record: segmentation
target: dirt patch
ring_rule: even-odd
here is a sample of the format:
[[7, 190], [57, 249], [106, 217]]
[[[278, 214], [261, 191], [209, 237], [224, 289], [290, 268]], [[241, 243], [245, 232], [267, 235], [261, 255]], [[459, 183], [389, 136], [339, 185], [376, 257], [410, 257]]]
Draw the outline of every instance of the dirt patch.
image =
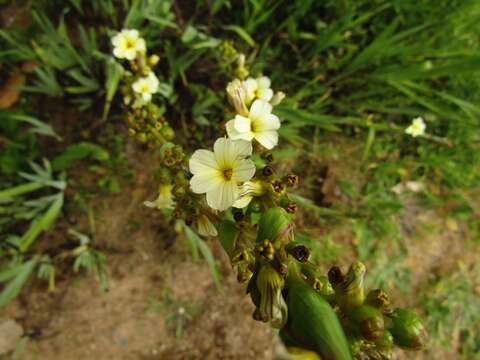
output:
[[[242, 285], [238, 283], [219, 244], [212, 240], [208, 243], [217, 258], [223, 277], [221, 290], [216, 289], [206, 262], [193, 262], [185, 242], [180, 239], [165, 250], [166, 239], [177, 235], [164, 222], [160, 213], [144, 208], [143, 201], [154, 195], [155, 185], [147, 174], [139, 171], [134, 183], [124, 188], [121, 194], [102, 199], [95, 207], [96, 229], [95, 244], [104, 248], [108, 256], [109, 280], [109, 292], [103, 292], [92, 276], [65, 277], [58, 285], [55, 293], [49, 293], [42, 287], [30, 285], [16, 301], [8, 307], [6, 314], [21, 323], [26, 333], [32, 336], [20, 358], [25, 359], [205, 359], [271, 359], [273, 333], [265, 324], [254, 321], [251, 316], [254, 308]], [[200, 309], [185, 321], [182, 337], [175, 336], [175, 327], [165, 323], [181, 306], [196, 305]], [[132, 221], [142, 223], [138, 230], [128, 230]], [[169, 292], [173, 306], [166, 304], [163, 294]], [[78, 224], [83, 223], [85, 219], [80, 219]]]

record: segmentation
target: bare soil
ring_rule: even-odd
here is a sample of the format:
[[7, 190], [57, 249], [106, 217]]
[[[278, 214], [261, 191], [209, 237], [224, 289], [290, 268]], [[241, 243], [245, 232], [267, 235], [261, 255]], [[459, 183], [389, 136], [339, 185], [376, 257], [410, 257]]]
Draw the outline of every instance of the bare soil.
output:
[[[123, 185], [119, 194], [100, 197], [93, 202], [96, 227], [94, 243], [106, 253], [109, 271], [109, 288], [107, 292], [102, 291], [92, 275], [73, 275], [69, 269], [60, 274], [56, 290], [51, 294], [38, 282], [30, 283], [19, 298], [8, 307], [3, 315], [18, 322], [30, 338], [18, 359], [193, 359], [273, 359], [278, 342], [274, 333], [267, 325], [253, 320], [251, 315], [254, 309], [243, 285], [237, 283], [236, 278], [221, 247], [216, 240], [207, 240], [223, 274], [222, 289], [216, 289], [206, 262], [193, 260], [185, 240], [166, 223], [161, 212], [145, 208], [142, 201], [155, 197], [156, 186], [151, 175], [154, 159], [145, 152], [139, 152], [130, 146], [127, 151], [134, 164], [136, 175], [132, 182]], [[425, 233], [423, 237], [407, 237], [408, 247], [412, 249], [408, 262], [415, 271], [412, 288], [420, 288], [435, 274], [442, 275], [455, 268], [457, 261], [465, 254], [462, 239], [466, 230], [462, 224], [455, 224], [433, 212], [421, 213], [413, 203], [408, 204], [400, 219], [407, 235], [423, 224], [434, 224], [439, 231]], [[39, 241], [51, 243], [65, 241], [66, 228], [86, 229], [87, 220], [84, 214], [78, 212], [76, 225], [69, 225], [64, 219]], [[330, 173], [325, 186], [325, 197], [330, 201], [336, 201], [339, 193], [335, 184], [346, 172], [335, 165], [338, 161], [327, 164]], [[396, 359], [431, 359], [431, 353], [435, 353], [435, 359], [455, 359], [455, 355], [442, 348], [431, 348], [420, 354], [399, 352]], [[177, 336], [171, 320], [190, 307], [198, 309], [185, 317], [182, 336]], [[330, 229], [336, 242], [351, 246], [351, 234], [341, 227]], [[414, 299], [407, 299], [402, 305], [418, 306]], [[300, 214], [299, 222], [304, 223], [310, 216]], [[351, 255], [346, 255], [341, 265], [346, 266]], [[453, 339], [460, 334], [452, 334]]]

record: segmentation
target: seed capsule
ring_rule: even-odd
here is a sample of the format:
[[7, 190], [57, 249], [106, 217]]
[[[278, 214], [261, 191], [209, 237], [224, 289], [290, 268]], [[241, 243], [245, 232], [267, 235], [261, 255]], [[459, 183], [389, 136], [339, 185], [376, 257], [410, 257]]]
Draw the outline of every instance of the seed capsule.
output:
[[329, 272], [329, 279], [335, 291], [335, 298], [340, 308], [345, 312], [352, 308], [362, 305], [365, 299], [364, 292], [364, 284], [365, 266], [360, 262], [355, 262], [350, 267], [346, 276], [344, 276], [338, 267], [332, 267]]
[[351, 322], [356, 325], [356, 329], [361, 336], [367, 340], [372, 341], [376, 341], [380, 339], [383, 335], [384, 331], [384, 321], [382, 313], [376, 308], [372, 306], [368, 305], [363, 305], [351, 309], [348, 313], [348, 317]]
[[391, 307], [389, 298], [387, 294], [381, 289], [374, 289], [369, 292], [366, 299], [366, 302], [371, 305], [379, 309], [384, 315], [390, 314], [394, 311]]
[[291, 242], [286, 245], [286, 249], [288, 253], [300, 262], [307, 262], [310, 256], [310, 250], [304, 245], [297, 242]]
[[285, 238], [289, 235], [291, 228], [291, 223], [289, 215], [287, 214], [285, 210], [279, 207], [275, 207], [267, 210], [262, 216], [259, 222], [259, 228], [256, 240], [257, 244], [261, 244], [265, 239], [269, 239], [272, 243], [276, 243], [278, 239], [279, 241]]
[[337, 360], [350, 360], [352, 359], [344, 332], [337, 316], [328, 302], [300, 278], [290, 277], [288, 284], [288, 291], [287, 300], [289, 312], [289, 317], [286, 329], [288, 335], [292, 338], [302, 347], [316, 352], [326, 359]]
[[411, 310], [396, 308], [390, 316], [392, 320], [392, 325], [389, 329], [393, 337], [394, 341], [398, 346], [414, 350], [419, 350], [423, 348], [427, 341], [428, 335], [421, 320], [416, 314], [416, 313]]
[[277, 328], [281, 328], [286, 324], [288, 310], [282, 295], [282, 290], [284, 286], [284, 280], [272, 266], [265, 264], [260, 269], [256, 278], [256, 285], [260, 294], [260, 303], [258, 307], [260, 317], [262, 321], [270, 322], [273, 327]]

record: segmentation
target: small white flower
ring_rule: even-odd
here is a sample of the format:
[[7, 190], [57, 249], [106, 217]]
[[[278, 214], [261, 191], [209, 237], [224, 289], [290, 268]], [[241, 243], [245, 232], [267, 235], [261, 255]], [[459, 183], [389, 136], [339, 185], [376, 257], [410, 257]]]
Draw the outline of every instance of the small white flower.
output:
[[255, 98], [267, 101], [267, 102], [271, 100], [273, 96], [273, 90], [269, 87], [271, 86], [271, 82], [269, 78], [265, 76], [261, 77], [255, 78], [249, 78], [245, 81], [246, 87], [246, 99], [247, 105], [251, 103]]
[[217, 230], [213, 224], [209, 219], [207, 216], [202, 214], [198, 217], [197, 222], [197, 229], [199, 234], [203, 236], [210, 236], [214, 237], [218, 235], [218, 234]]
[[252, 160], [246, 158], [252, 154], [252, 146], [250, 142], [223, 138], [218, 138], [214, 145], [214, 151], [203, 150], [196, 150], [189, 161], [189, 168], [193, 176], [190, 181], [190, 185], [193, 192], [199, 194], [206, 193], [207, 204], [214, 209], [223, 211], [232, 206], [239, 197], [240, 192], [239, 188], [239, 184], [249, 180], [253, 177], [256, 169]]
[[278, 141], [278, 135], [277, 131], [280, 127], [280, 122], [278, 117], [271, 113], [273, 107], [269, 103], [263, 100], [255, 100], [251, 107], [248, 117], [237, 115], [234, 119], [227, 122], [226, 127], [227, 132], [230, 138], [235, 140], [240, 139], [248, 141], [255, 139], [267, 149], [271, 149], [277, 145]]
[[151, 101], [152, 95], [158, 91], [159, 83], [158, 79], [153, 72], [150, 72], [148, 76], [142, 77], [137, 80], [132, 84], [132, 88], [134, 92], [138, 94], [145, 103]]
[[138, 30], [132, 29], [125, 29], [115, 35], [111, 40], [111, 42], [114, 48], [113, 51], [114, 56], [120, 59], [134, 60], [137, 56], [137, 54], [146, 52], [146, 44], [144, 39], [139, 36]]
[[423, 119], [424, 118], [418, 117], [413, 120], [411, 125], [405, 130], [405, 133], [410, 135], [414, 137], [420, 136], [425, 134], [426, 125]]
[[156, 200], [152, 201], [146, 201], [145, 200], [144, 205], [150, 208], [164, 209], [168, 209], [173, 208], [174, 204], [174, 202], [172, 198], [172, 191], [173, 185], [169, 184], [160, 184], [159, 187], [159, 194]]
[[239, 208], [243, 208], [247, 206], [255, 196], [262, 196], [265, 192], [264, 182], [255, 180], [245, 182], [241, 187], [239, 199], [233, 204], [233, 207]]

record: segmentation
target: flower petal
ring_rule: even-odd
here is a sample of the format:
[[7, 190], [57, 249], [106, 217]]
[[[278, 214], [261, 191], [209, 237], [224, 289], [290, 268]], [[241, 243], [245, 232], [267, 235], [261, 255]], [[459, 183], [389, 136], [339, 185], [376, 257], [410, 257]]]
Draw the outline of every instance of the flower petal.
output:
[[280, 122], [279, 118], [275, 115], [273, 114], [269, 114], [268, 116], [258, 119], [255, 120], [255, 129], [256, 133], [269, 130], [276, 130], [280, 128]]
[[271, 82], [269, 78], [265, 76], [257, 78], [257, 83], [259, 88], [261, 89], [265, 89], [270, 88], [271, 84]]
[[200, 149], [202, 150], [196, 150], [189, 160], [189, 169], [192, 174], [207, 173], [214, 171], [218, 171], [219, 169], [217, 163], [215, 159], [214, 153], [208, 150]]
[[256, 169], [255, 165], [252, 160], [248, 159], [240, 159], [235, 161], [233, 168], [232, 179], [239, 182], [244, 182], [249, 180], [254, 176]]
[[270, 101], [272, 98], [274, 94], [273, 95], [273, 90], [269, 88], [260, 88], [257, 92], [259, 99], [267, 101]]
[[264, 131], [257, 133], [256, 133], [255, 137], [258, 142], [263, 146], [268, 149], [271, 149], [277, 145], [278, 141], [278, 134], [276, 131], [272, 130], [266, 130], [268, 131]]
[[224, 182], [217, 187], [207, 192], [206, 199], [209, 206], [215, 209], [222, 211], [227, 209], [232, 206], [234, 202], [238, 199], [239, 195], [239, 190], [237, 184], [233, 181], [227, 181], [229, 182]]
[[246, 133], [251, 131], [251, 121], [249, 118], [238, 115], [237, 114], [234, 120], [234, 126], [236, 131], [240, 133]]
[[253, 196], [248, 195], [240, 197], [238, 200], [237, 200], [234, 202], [233, 207], [238, 208], [243, 208], [249, 205], [249, 204], [253, 198]]
[[235, 140], [239, 140], [239, 139], [247, 141], [251, 141], [253, 139], [253, 135], [251, 132], [247, 133], [241, 133], [236, 130], [234, 124], [234, 120], [231, 120], [227, 122], [226, 126], [226, 130], [228, 135], [230, 139]]
[[198, 194], [207, 193], [216, 189], [220, 187], [224, 181], [222, 174], [217, 170], [209, 172], [204, 172], [194, 175], [190, 180], [190, 186], [193, 192]]
[[249, 118], [253, 120], [266, 117], [270, 115], [271, 113], [272, 107], [267, 101], [261, 100], [255, 100], [252, 105], [249, 114]]

